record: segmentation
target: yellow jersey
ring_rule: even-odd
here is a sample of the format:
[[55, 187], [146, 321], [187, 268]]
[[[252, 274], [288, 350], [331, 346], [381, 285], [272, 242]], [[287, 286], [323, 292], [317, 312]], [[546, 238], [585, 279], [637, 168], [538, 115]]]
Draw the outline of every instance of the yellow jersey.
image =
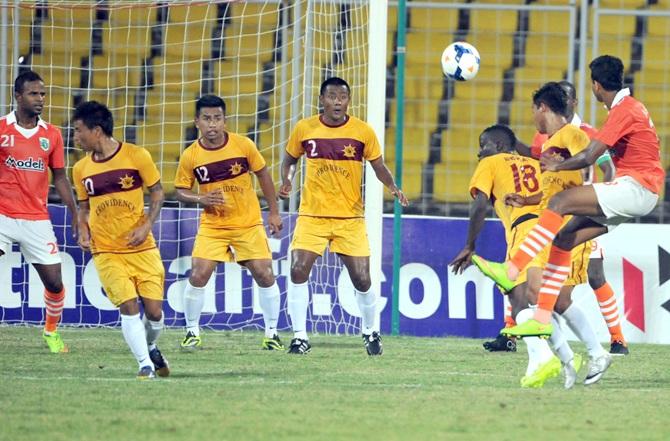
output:
[[470, 195], [474, 198], [477, 190], [483, 192], [492, 202], [497, 215], [507, 231], [522, 216], [531, 214], [536, 215], [540, 213], [537, 205], [533, 205], [521, 207], [512, 207], [504, 204], [504, 195], [511, 193], [516, 193], [526, 197], [538, 193], [540, 189], [540, 166], [537, 160], [519, 155], [508, 153], [499, 153], [480, 160], [470, 181], [469, 188]]
[[250, 172], [258, 172], [266, 166], [266, 162], [251, 139], [235, 133], [227, 132], [224, 145], [212, 149], [204, 147], [199, 140], [190, 145], [183, 153], [180, 159], [175, 179], [175, 188], [191, 189], [197, 181], [200, 195], [219, 189], [223, 194], [224, 202], [222, 206], [205, 208], [201, 217], [200, 227], [219, 229], [240, 229], [262, 224], [260, 205], [252, 181]]
[[117, 151], [109, 158], [97, 161], [90, 153], [73, 166], [73, 179], [78, 201], [88, 201], [90, 205], [89, 226], [91, 237], [91, 250], [92, 254], [103, 253], [133, 253], [157, 247], [151, 232], [140, 246], [132, 247], [127, 246], [129, 232], [147, 220], [144, 210], [144, 186], [151, 187], [160, 181], [160, 175], [148, 150], [126, 142], [119, 144]]
[[373, 130], [367, 123], [353, 116], [347, 116], [347, 120], [339, 126], [329, 126], [322, 121], [320, 114], [299, 121], [290, 136], [286, 150], [289, 155], [297, 159], [304, 155], [306, 162], [306, 173], [302, 190], [299, 214], [308, 216], [340, 218], [364, 217], [364, 205], [362, 195], [362, 186], [364, 166], [364, 160], [372, 161], [382, 156], [382, 151], [379, 142]]
[[[571, 124], [566, 124], [545, 141], [542, 145], [541, 155], [546, 156], [551, 156], [566, 159], [577, 154], [586, 148], [590, 141], [589, 136], [581, 129]], [[541, 179], [543, 195], [540, 204], [541, 209], [546, 208], [551, 197], [559, 192], [569, 188], [584, 184], [583, 174], [581, 170], [566, 170], [557, 172], [544, 171], [541, 175]]]

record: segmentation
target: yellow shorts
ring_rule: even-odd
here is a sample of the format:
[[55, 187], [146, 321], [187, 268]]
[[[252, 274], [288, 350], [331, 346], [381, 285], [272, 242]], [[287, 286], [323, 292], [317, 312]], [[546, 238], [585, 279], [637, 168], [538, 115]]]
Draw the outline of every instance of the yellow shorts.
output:
[[363, 257], [370, 256], [370, 249], [365, 222], [364, 218], [348, 218], [344, 219], [303, 216], [299, 216], [297, 220], [290, 249], [298, 249], [311, 251], [321, 256], [328, 245], [331, 252], [352, 256]]
[[164, 294], [164, 288], [165, 270], [157, 247], [149, 250], [126, 254], [101, 253], [92, 256], [101, 282], [108, 298], [117, 307], [122, 304], [138, 297], [162, 301]]
[[[576, 286], [587, 282], [588, 280], [587, 270], [590, 258], [592, 248], [590, 240], [573, 248], [571, 255], [571, 272], [563, 286]], [[549, 245], [531, 261], [528, 267], [537, 267], [544, 268], [548, 260], [551, 246]]]
[[249, 260], [268, 259], [272, 259], [272, 254], [269, 246], [266, 232], [263, 225], [256, 225], [251, 227], [242, 229], [224, 229], [202, 228], [198, 231], [195, 241], [191, 256], [218, 262], [243, 262]]
[[[509, 261], [514, 254], [518, 251], [521, 245], [529, 233], [537, 223], [538, 218], [532, 218], [520, 223], [505, 233], [508, 246], [507, 249], [507, 255], [506, 260]], [[514, 282], [514, 286], [517, 286], [527, 281], [527, 268], [522, 271]]]

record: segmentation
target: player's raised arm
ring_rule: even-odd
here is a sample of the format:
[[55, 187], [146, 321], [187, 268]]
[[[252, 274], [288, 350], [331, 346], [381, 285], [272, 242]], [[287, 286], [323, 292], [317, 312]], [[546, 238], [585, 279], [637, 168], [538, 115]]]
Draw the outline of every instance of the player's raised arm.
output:
[[380, 157], [371, 161], [369, 161], [377, 177], [399, 201], [402, 206], [405, 207], [409, 205], [409, 201], [400, 188], [396, 186], [394, 179], [390, 171], [383, 161], [383, 157]]
[[543, 170], [551, 171], [574, 170], [578, 170], [594, 164], [603, 153], [608, 150], [609, 146], [606, 144], [596, 139], [593, 139], [584, 150], [564, 160], [560, 161], [550, 157], [543, 156], [539, 159]]

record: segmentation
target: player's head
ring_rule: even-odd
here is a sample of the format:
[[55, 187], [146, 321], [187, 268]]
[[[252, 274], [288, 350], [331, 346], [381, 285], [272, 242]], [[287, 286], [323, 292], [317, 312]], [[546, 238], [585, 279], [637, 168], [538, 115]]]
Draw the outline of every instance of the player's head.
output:
[[623, 88], [623, 77], [624, 69], [622, 61], [619, 58], [608, 55], [602, 55], [592, 60], [589, 66], [591, 70], [592, 90], [594, 95], [598, 101], [603, 102], [603, 97], [605, 92], [617, 92]]
[[556, 82], [549, 82], [544, 84], [541, 88], [534, 92], [533, 97], [533, 114], [534, 120], [537, 130], [541, 133], [547, 133], [547, 119], [553, 116], [557, 116], [568, 119], [568, 95], [562, 86]]
[[321, 84], [319, 100], [323, 110], [323, 116], [326, 123], [338, 125], [345, 121], [346, 116], [351, 94], [350, 87], [346, 81], [338, 77], [330, 77]]
[[110, 110], [103, 104], [96, 101], [88, 101], [82, 103], [76, 107], [72, 119], [74, 130], [74, 138], [75, 144], [80, 146], [84, 151], [92, 151], [102, 140], [112, 137], [114, 127], [113, 116]]
[[224, 100], [218, 96], [209, 94], [201, 96], [196, 103], [196, 110], [195, 125], [199, 130], [202, 137], [209, 143], [218, 146], [224, 143], [225, 137], [225, 118], [226, 106]]
[[46, 95], [46, 89], [42, 79], [35, 71], [27, 70], [18, 75], [14, 82], [14, 92], [18, 110], [26, 114], [30, 117], [35, 117], [41, 114], [43, 109]]
[[478, 155], [480, 159], [500, 153], [510, 152], [514, 151], [516, 143], [516, 138], [514, 133], [507, 125], [497, 124], [484, 129], [480, 135], [479, 139], [480, 149]]
[[578, 101], [577, 99], [576, 90], [573, 84], [567, 80], [559, 81], [559, 84], [565, 91], [568, 96], [568, 113], [567, 117], [570, 118], [574, 115], [575, 109], [577, 106]]

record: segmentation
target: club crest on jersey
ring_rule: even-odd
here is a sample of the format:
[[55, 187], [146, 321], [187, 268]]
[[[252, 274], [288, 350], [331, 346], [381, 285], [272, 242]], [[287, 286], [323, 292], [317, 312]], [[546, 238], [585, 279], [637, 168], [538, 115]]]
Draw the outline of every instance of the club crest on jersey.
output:
[[40, 171], [40, 172], [45, 170], [44, 161], [40, 158], [34, 160], [32, 156], [24, 160], [18, 160], [10, 155], [5, 161], [5, 165], [10, 168], [13, 168], [18, 170], [35, 171]]
[[39, 143], [42, 150], [47, 151], [49, 150], [50, 146], [50, 142], [48, 138], [39, 137]]

